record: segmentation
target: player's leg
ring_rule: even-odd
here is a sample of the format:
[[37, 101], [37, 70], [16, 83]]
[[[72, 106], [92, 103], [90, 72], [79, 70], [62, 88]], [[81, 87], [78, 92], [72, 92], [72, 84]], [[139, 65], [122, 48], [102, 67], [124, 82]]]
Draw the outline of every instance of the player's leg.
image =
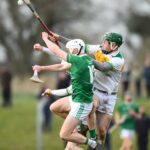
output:
[[69, 100], [70, 102], [69, 98], [71, 97], [67, 96], [69, 97], [65, 97], [60, 99], [56, 101], [50, 105], [50, 110], [57, 115], [63, 118], [67, 118], [66, 117], [68, 114], [71, 108], [70, 105], [70, 104]]
[[[96, 120], [96, 116], [94, 111], [92, 114], [91, 112], [89, 116], [88, 114], [87, 121], [87, 122], [89, 130], [90, 135], [90, 139], [97, 141], [96, 132], [95, 128], [96, 124], [95, 126]], [[88, 150], [92, 150], [94, 149], [90, 146], [88, 146]]]
[[122, 143], [120, 149], [121, 150], [125, 150], [126, 148], [126, 137], [127, 133], [126, 130], [122, 129], [121, 129], [120, 133], [120, 137], [122, 141]]
[[123, 150], [131, 150], [133, 145], [132, 140], [134, 136], [134, 131], [126, 129], [122, 129], [120, 135], [120, 136], [122, 140], [122, 145], [120, 149]]
[[[70, 97], [65, 97], [63, 98], [62, 98], [53, 103], [50, 107], [50, 110], [59, 116], [63, 117], [61, 118], [66, 118], [66, 117], [68, 114], [70, 110]], [[76, 149], [74, 148], [79, 149], [81, 148], [79, 147], [78, 144], [70, 142], [68, 142], [66, 146], [66, 149], [71, 149], [73, 148]], [[80, 129], [84, 132], [84, 136], [87, 131], [87, 126], [82, 125], [82, 129]]]
[[91, 111], [92, 107], [92, 102], [91, 104], [75, 103], [73, 101], [71, 108], [72, 108], [69, 114], [65, 120], [60, 132], [60, 137], [65, 140], [73, 142], [80, 144], [87, 144], [94, 148], [96, 147], [97, 143], [95, 141], [88, 139], [84, 136], [77, 132], [73, 132], [77, 126], [78, 125], [80, 124], [81, 120], [86, 118], [87, 116]]
[[[97, 124], [98, 135], [99, 143], [97, 147], [98, 150], [102, 150], [104, 145], [106, 134], [107, 131], [111, 121], [112, 117], [112, 116], [98, 112], [96, 112], [96, 116]], [[88, 150], [92, 150], [93, 149], [89, 147]]]
[[103, 145], [105, 140], [106, 133], [110, 124], [110, 123], [112, 119], [112, 115], [116, 101], [117, 97], [116, 95], [109, 95], [105, 93], [103, 93], [97, 90], [95, 90], [94, 93], [99, 101], [99, 105], [96, 112], [97, 127], [98, 131], [99, 139], [101, 144]]
[[[77, 128], [76, 132], [77, 132], [85, 136], [86, 136], [88, 131], [89, 131], [89, 128], [88, 128], [86, 119], [83, 121], [82, 122]], [[77, 150], [80, 149], [78, 150], [83, 149], [79, 146], [81, 145], [76, 143], [71, 142], [67, 142], [67, 146], [66, 144], [67, 150]]]
[[[71, 108], [70, 103], [70, 97], [68, 97], [70, 96], [59, 99], [52, 104], [51, 103], [50, 110], [56, 114], [57, 115], [65, 119], [69, 112]], [[67, 144], [65, 150], [78, 150], [82, 149], [78, 146], [78, 144], [71, 142], [67, 142]]]
[[106, 133], [112, 119], [112, 116], [96, 111], [98, 112], [96, 112], [97, 126], [99, 138], [100, 143], [103, 145], [105, 140]]
[[124, 139], [122, 139], [122, 143], [120, 149], [118, 150], [126, 150], [126, 140]]
[[133, 144], [131, 139], [126, 139], [126, 150], [132, 150], [132, 148]]
[[120, 150], [131, 150], [132, 148], [132, 141], [130, 139], [126, 138], [125, 137], [122, 141], [122, 144]]
[[[76, 127], [76, 126], [80, 124], [80, 120], [77, 119], [69, 115], [68, 115], [64, 122], [60, 132], [60, 138], [67, 141], [75, 142], [81, 144], [85, 143], [86, 140], [87, 139], [79, 135], [78, 134], [77, 132], [73, 132]], [[79, 140], [77, 139], [78, 137], [79, 139]]]
[[73, 132], [76, 127], [76, 126], [80, 124], [80, 120], [77, 119], [69, 115], [68, 115], [66, 119], [65, 120], [60, 132], [60, 138], [64, 140], [74, 142], [80, 144], [87, 144], [93, 147], [96, 147], [97, 143], [96, 145], [96, 142], [89, 139], [88, 139], [82, 135], [77, 132]]
[[96, 140], [96, 133], [95, 129], [96, 125], [96, 113], [95, 115], [96, 108], [97, 108], [99, 103], [98, 102], [97, 96], [96, 98], [94, 95], [93, 100], [93, 107], [91, 112], [88, 116], [87, 118], [87, 122], [90, 134], [90, 138], [94, 140]]
[[89, 116], [88, 114], [87, 121], [90, 134], [90, 138], [94, 140], [96, 140], [96, 133], [95, 128], [95, 124], [96, 120], [95, 122], [96, 118], [95, 113], [91, 113]]

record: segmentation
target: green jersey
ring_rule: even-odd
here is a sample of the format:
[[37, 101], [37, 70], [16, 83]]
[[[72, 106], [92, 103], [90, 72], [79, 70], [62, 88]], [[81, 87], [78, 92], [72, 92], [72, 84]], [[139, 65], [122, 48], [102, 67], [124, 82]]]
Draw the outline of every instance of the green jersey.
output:
[[92, 58], [86, 55], [78, 56], [73, 55], [69, 54], [67, 56], [67, 62], [71, 63], [72, 65], [70, 70], [72, 86], [73, 93], [72, 94], [72, 100], [75, 102], [87, 103], [91, 103], [92, 102], [93, 94], [92, 90], [93, 84], [93, 73], [94, 67], [92, 62]]
[[128, 104], [124, 102], [122, 103], [118, 106], [118, 111], [120, 114], [121, 119], [123, 117], [126, 115], [127, 115], [127, 117], [125, 121], [121, 124], [121, 128], [125, 129], [129, 129], [134, 130], [135, 128], [135, 118], [129, 115], [129, 111], [131, 110], [135, 110], [133, 111], [138, 112], [139, 110], [139, 109], [138, 105], [134, 102], [128, 103]]

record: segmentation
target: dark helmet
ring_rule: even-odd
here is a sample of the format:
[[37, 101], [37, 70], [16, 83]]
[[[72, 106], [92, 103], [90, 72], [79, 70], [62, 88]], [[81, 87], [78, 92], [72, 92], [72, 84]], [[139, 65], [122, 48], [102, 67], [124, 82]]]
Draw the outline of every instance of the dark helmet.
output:
[[102, 38], [104, 40], [106, 40], [110, 42], [115, 42], [118, 47], [120, 47], [122, 45], [123, 41], [123, 39], [121, 35], [117, 33], [109, 32], [105, 34], [104, 34]]

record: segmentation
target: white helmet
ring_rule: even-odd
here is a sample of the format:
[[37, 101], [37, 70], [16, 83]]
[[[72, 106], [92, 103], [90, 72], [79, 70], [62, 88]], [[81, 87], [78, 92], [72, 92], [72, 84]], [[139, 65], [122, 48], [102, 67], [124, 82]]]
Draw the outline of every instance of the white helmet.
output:
[[69, 40], [71, 41], [67, 42], [66, 47], [67, 49], [68, 47], [69, 53], [76, 55], [83, 54], [85, 53], [85, 44], [83, 40], [79, 39], [75, 39], [73, 40]]

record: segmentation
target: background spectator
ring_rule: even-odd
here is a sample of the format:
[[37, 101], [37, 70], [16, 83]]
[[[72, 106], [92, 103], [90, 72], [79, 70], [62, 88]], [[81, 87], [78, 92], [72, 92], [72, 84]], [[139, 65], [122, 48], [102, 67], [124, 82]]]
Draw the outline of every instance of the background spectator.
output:
[[[125, 99], [124, 102], [121, 102], [118, 107], [117, 110], [115, 118], [116, 120], [116, 124], [120, 125], [121, 128], [120, 137], [122, 140], [122, 144], [120, 150], [130, 150], [132, 149], [134, 133], [135, 133], [135, 119], [137, 116], [139, 110], [138, 105], [134, 102], [136, 101], [132, 101], [132, 99], [130, 93], [126, 93], [125, 95]], [[124, 118], [124, 120], [121, 119]]]
[[145, 60], [144, 69], [144, 75], [146, 88], [147, 96], [147, 98], [150, 98], [150, 55], [148, 55]]
[[56, 87], [57, 89], [61, 89], [66, 88], [70, 85], [70, 77], [69, 73], [62, 71], [63, 72], [58, 72], [58, 81]]
[[142, 68], [138, 62], [134, 62], [131, 74], [132, 76], [132, 80], [134, 83], [133, 82], [135, 89], [135, 94], [137, 98], [140, 98], [141, 96], [141, 86], [142, 72]]
[[130, 79], [131, 71], [128, 66], [127, 64], [126, 64], [123, 71], [122, 76], [122, 81], [121, 79], [122, 85], [123, 90], [122, 88], [123, 92], [122, 90], [123, 93], [123, 97], [124, 95], [128, 90], [129, 92], [130, 83]]
[[52, 95], [48, 97], [44, 96], [41, 96], [44, 91], [45, 91], [46, 87], [47, 86], [42, 86], [42, 87], [38, 94], [39, 104], [39, 110], [41, 114], [42, 115], [39, 115], [43, 117], [42, 121], [43, 119], [43, 129], [48, 130], [50, 131], [52, 127], [52, 113], [49, 108], [51, 104], [55, 101], [55, 97]]
[[4, 65], [1, 69], [1, 80], [2, 94], [2, 102], [3, 100], [2, 105], [4, 107], [8, 107], [12, 105], [12, 91], [11, 87], [12, 79], [12, 74], [10, 70], [5, 66]]
[[139, 116], [136, 121], [136, 126], [137, 140], [138, 150], [148, 150], [148, 136], [149, 132], [148, 132], [150, 129], [150, 117], [146, 115], [148, 114], [145, 113], [145, 111], [144, 107], [140, 107]]

